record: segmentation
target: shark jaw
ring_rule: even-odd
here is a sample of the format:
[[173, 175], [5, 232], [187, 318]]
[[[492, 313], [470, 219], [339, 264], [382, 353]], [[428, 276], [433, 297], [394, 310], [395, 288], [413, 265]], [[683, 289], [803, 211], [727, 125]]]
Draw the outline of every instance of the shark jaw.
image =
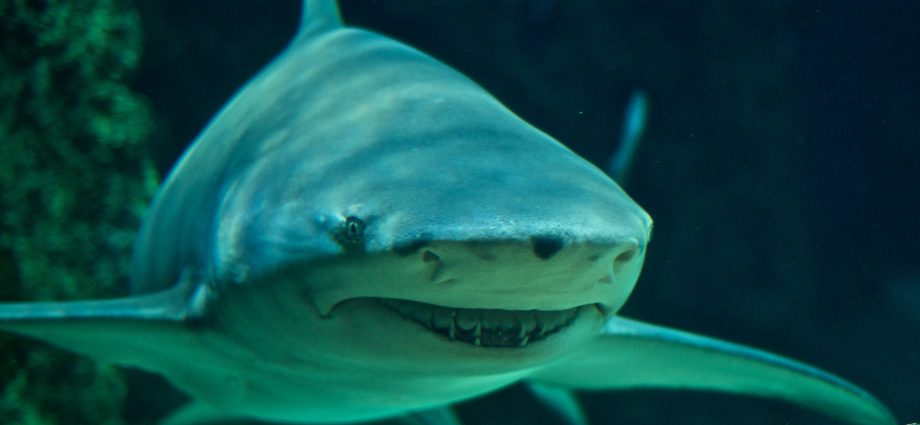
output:
[[546, 339], [572, 325], [582, 311], [596, 307], [587, 305], [568, 309], [547, 311], [539, 310], [510, 310], [463, 308], [452, 308], [414, 301], [382, 298], [379, 302], [404, 318], [420, 325], [426, 329], [450, 340], [479, 347], [497, 348], [504, 347], [522, 347]]
[[[425, 245], [410, 252], [355, 252], [328, 259], [297, 264], [279, 277], [296, 289], [298, 298], [319, 321], [330, 326], [348, 323], [350, 334], [367, 334], [366, 342], [384, 339], [380, 344], [387, 345], [401, 341], [422, 351], [443, 350], [479, 358], [484, 355], [554, 357], [596, 334], [603, 322], [617, 311], [634, 285], [643, 255], [631, 245], [571, 243], [549, 255], [543, 244], [524, 241], [469, 242], [428, 241]], [[366, 331], [358, 329], [358, 320]]]

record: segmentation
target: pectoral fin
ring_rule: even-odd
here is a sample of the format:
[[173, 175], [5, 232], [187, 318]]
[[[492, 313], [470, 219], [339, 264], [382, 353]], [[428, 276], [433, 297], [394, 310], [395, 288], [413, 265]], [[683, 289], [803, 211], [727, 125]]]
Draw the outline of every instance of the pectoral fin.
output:
[[395, 423], [399, 425], [462, 425], [450, 406], [442, 406], [425, 410], [413, 412], [407, 414], [401, 417], [396, 419]]
[[529, 382], [528, 387], [532, 393], [550, 409], [564, 419], [567, 425], [588, 425], [588, 420], [582, 408], [575, 395], [571, 390], [557, 386], [534, 382]]
[[579, 389], [664, 388], [714, 390], [782, 399], [813, 408], [850, 423], [866, 425], [887, 425], [896, 423], [890, 412], [871, 395], [852, 384], [834, 375], [792, 360], [743, 346], [622, 318], [615, 318], [606, 324], [602, 335], [579, 351], [547, 367], [530, 378], [537, 381]]
[[221, 409], [200, 401], [193, 401], [174, 412], [159, 422], [158, 425], [263, 425], [266, 423], [258, 421], [228, 414], [225, 409]]
[[[206, 307], [208, 297], [205, 286], [190, 280], [181, 282], [171, 289], [154, 294], [111, 300], [0, 304], [0, 330], [26, 335], [93, 358], [126, 366], [137, 367], [165, 375], [179, 387], [193, 392], [198, 396], [220, 405], [231, 404], [242, 398], [245, 392], [245, 384], [238, 371], [233, 366], [227, 365], [209, 344], [213, 342], [205, 328], [196, 324]], [[190, 408], [182, 418], [206, 416], [201, 408]]]
[[162, 348], [192, 346], [185, 340], [194, 339], [187, 322], [190, 302], [193, 296], [195, 285], [188, 281], [162, 293], [119, 299], [88, 301], [8, 303], [0, 303], [0, 330], [26, 335], [96, 359], [121, 364], [157, 370], [158, 358], [174, 352]]

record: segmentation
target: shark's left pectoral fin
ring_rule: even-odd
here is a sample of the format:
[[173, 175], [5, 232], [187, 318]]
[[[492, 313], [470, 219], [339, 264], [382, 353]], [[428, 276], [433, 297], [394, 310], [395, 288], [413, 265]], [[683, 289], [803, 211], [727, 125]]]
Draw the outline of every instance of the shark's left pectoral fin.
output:
[[572, 355], [548, 366], [531, 377], [532, 380], [578, 389], [663, 388], [713, 390], [783, 399], [819, 410], [853, 424], [870, 425], [888, 425], [896, 423], [889, 410], [868, 393], [836, 376], [795, 361], [754, 349], [671, 329], [646, 324], [623, 318], [615, 318], [606, 324], [602, 335]]

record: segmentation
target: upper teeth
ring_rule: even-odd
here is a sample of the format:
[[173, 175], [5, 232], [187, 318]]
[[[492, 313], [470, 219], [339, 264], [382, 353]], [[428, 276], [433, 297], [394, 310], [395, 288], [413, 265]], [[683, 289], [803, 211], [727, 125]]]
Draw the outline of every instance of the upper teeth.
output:
[[406, 300], [380, 299], [381, 303], [408, 318], [451, 339], [466, 342], [477, 346], [500, 347], [519, 347], [544, 338], [571, 324], [577, 316], [578, 308], [553, 311], [532, 310], [518, 311], [482, 309], [450, 308]]

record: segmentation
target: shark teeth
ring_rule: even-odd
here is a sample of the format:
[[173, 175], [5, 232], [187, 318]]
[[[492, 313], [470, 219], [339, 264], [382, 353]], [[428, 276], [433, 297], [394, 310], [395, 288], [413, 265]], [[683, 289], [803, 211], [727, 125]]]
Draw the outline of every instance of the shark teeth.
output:
[[430, 330], [443, 335], [449, 339], [483, 347], [522, 347], [532, 342], [542, 340], [568, 326], [577, 318], [579, 307], [553, 311], [531, 310], [513, 310], [450, 308], [412, 301], [391, 299], [378, 299], [382, 304], [390, 309]]

